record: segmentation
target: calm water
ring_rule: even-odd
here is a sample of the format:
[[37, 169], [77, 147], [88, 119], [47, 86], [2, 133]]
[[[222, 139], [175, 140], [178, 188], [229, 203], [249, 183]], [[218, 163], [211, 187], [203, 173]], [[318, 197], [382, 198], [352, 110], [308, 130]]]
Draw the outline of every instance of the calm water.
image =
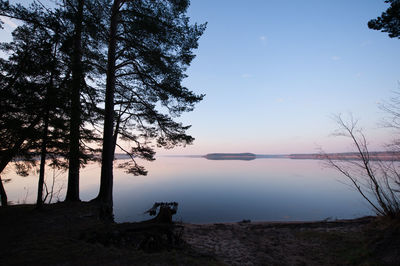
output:
[[[115, 169], [114, 194], [114, 205], [115, 219], [119, 222], [144, 220], [150, 217], [142, 213], [158, 201], [175, 201], [179, 203], [178, 212], [174, 219], [197, 223], [224, 222], [234, 222], [246, 219], [254, 221], [282, 221], [305, 220], [319, 220], [329, 218], [352, 218], [372, 214], [370, 208], [366, 205], [357, 192], [338, 180], [345, 180], [333, 170], [324, 168], [319, 160], [259, 159], [249, 161], [214, 161], [201, 158], [174, 158], [162, 157], [153, 162], [144, 164], [149, 171], [149, 175], [136, 177], [126, 174], [122, 169]], [[34, 202], [36, 195], [37, 174], [26, 177], [15, 177], [10, 169], [7, 177], [12, 177], [12, 181], [5, 185], [9, 200], [15, 203]], [[81, 200], [90, 200], [98, 193], [100, 168], [98, 164], [91, 164], [81, 171]], [[66, 188], [66, 173], [56, 178], [56, 188], [62, 188], [59, 199], [63, 200]], [[50, 181], [53, 173], [49, 169], [47, 177]]]

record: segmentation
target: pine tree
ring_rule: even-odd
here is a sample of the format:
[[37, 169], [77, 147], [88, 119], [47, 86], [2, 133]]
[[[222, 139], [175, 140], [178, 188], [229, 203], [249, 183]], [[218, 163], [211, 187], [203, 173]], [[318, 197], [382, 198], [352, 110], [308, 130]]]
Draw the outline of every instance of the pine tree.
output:
[[99, 0], [65, 0], [62, 9], [65, 23], [69, 24], [71, 29], [70, 36], [69, 51], [71, 74], [71, 81], [70, 85], [71, 95], [70, 123], [69, 150], [68, 158], [69, 164], [68, 185], [66, 201], [79, 201], [79, 174], [81, 165], [95, 159], [95, 153], [100, 151], [86, 145], [91, 142], [100, 141], [100, 138], [95, 134], [94, 130], [88, 129], [87, 124], [91, 127], [95, 126], [102, 117], [102, 112], [97, 106], [100, 102], [100, 95], [103, 90], [101, 87], [96, 87], [89, 85], [87, 81], [95, 80], [101, 78], [104, 73], [104, 47], [105, 43], [103, 34], [104, 30], [104, 19], [107, 1]]
[[132, 163], [124, 165], [131, 174], [146, 174], [145, 169], [136, 163], [135, 158], [154, 160], [153, 144], [163, 147], [170, 148], [177, 145], [192, 144], [193, 138], [184, 132], [190, 127], [174, 121], [173, 118], [184, 112], [193, 110], [195, 104], [202, 99], [204, 95], [196, 95], [181, 84], [186, 75], [184, 73], [194, 57], [193, 51], [198, 45], [198, 40], [205, 28], [205, 24], [201, 25], [189, 25], [189, 18], [185, 15], [190, 2], [186, 0], [130, 1], [114, 0], [110, 15], [105, 110], [105, 114], [100, 192], [97, 199], [102, 201], [108, 213], [112, 207], [113, 161], [118, 138], [129, 141], [135, 145], [126, 151], [132, 158]]
[[400, 38], [400, 1], [398, 0], [385, 0], [385, 3], [390, 3], [390, 7], [384, 12], [383, 12], [379, 18], [373, 19], [368, 22], [368, 26], [370, 29], [379, 30], [383, 32], [387, 32], [390, 38]]
[[[5, 136], [21, 136], [17, 139], [9, 139], [8, 145], [0, 156], [2, 165], [6, 166], [24, 145], [37, 142], [38, 133], [27, 129], [41, 127], [41, 144], [26, 149], [25, 155], [29, 156], [40, 150], [41, 158], [38, 198], [38, 203], [40, 203], [43, 185], [46, 154], [55, 152], [54, 146], [58, 145], [57, 157], [68, 159], [70, 170], [67, 200], [79, 200], [79, 166], [94, 158], [94, 149], [85, 147], [85, 143], [98, 139], [92, 130], [87, 129], [85, 124], [95, 122], [99, 115], [94, 111], [98, 102], [97, 90], [84, 81], [91, 76], [100, 75], [99, 65], [102, 58], [101, 45], [97, 40], [97, 21], [101, 15], [100, 6], [92, 4], [90, 12], [96, 14], [85, 20], [86, 24], [85, 31], [76, 29], [78, 12], [72, 2], [65, 1], [63, 5], [52, 10], [35, 3], [27, 8], [20, 5], [11, 5], [6, 1], [0, 1], [0, 14], [21, 20], [25, 25], [18, 28], [16, 32], [23, 28], [31, 30], [27, 35], [38, 36], [39, 32], [46, 35], [43, 40], [39, 38], [32, 38], [23, 46], [17, 46], [15, 42], [10, 44], [4, 44], [11, 54], [16, 55], [26, 54], [27, 58], [36, 59], [27, 65], [37, 65], [42, 71], [47, 70], [50, 74], [46, 90], [36, 91], [37, 95], [44, 99], [45, 105], [35, 102], [37, 106], [43, 106], [42, 117], [27, 120], [33, 122], [31, 127], [20, 124], [14, 126], [15, 132], [10, 131], [10, 121], [4, 123]], [[17, 75], [24, 79], [34, 80], [40, 77], [43, 73], [29, 73], [17, 69], [26, 63], [23, 58], [19, 56], [20, 63], [11, 62], [14, 58], [2, 62], [15, 65], [14, 69], [9, 69], [9, 76]], [[26, 112], [33, 112], [29, 108], [21, 111], [22, 116], [17, 116], [8, 110], [9, 106], [5, 103], [4, 115], [18, 121]], [[82, 40], [86, 41], [90, 44], [84, 50], [79, 47]], [[19, 106], [32, 105], [28, 96]], [[52, 160], [54, 164], [66, 166], [65, 162]], [[50, 49], [45, 46], [46, 41], [52, 43]], [[21, 86], [10, 81], [10, 87]], [[61, 111], [56, 108], [62, 104], [65, 108]], [[21, 42], [23, 36], [13, 36]], [[82, 11], [83, 1], [78, 1]], [[81, 61], [86, 60], [86, 65]], [[32, 54], [34, 50], [38, 54]], [[56, 79], [62, 79], [61, 83]], [[82, 24], [82, 13], [80, 15]], [[94, 62], [93, 66], [88, 64]]]
[[11, 56], [7, 59], [1, 61], [1, 92], [3, 96], [0, 104], [1, 108], [0, 114], [2, 137], [1, 160], [5, 162], [13, 159], [8, 157], [21, 156], [27, 160], [36, 155], [40, 155], [41, 159], [38, 190], [38, 207], [42, 205], [42, 192], [44, 179], [45, 159], [49, 154], [54, 164], [60, 165], [59, 157], [65, 149], [65, 131], [67, 120], [65, 113], [66, 107], [65, 86], [67, 78], [61, 74], [63, 70], [58, 53], [60, 42], [59, 34], [48, 29], [26, 24], [17, 28], [13, 33], [13, 41], [9, 43], [3, 43], [0, 48]]

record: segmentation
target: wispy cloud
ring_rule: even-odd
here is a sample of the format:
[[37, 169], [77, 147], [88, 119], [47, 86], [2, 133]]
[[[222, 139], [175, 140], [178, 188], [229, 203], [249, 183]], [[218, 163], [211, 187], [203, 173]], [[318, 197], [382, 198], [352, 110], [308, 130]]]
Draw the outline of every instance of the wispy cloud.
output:
[[337, 61], [341, 59], [341, 57], [337, 56], [333, 56], [330, 58], [334, 61]]
[[5, 24], [9, 26], [10, 28], [15, 29], [18, 25], [11, 20], [10, 18], [2, 16], [0, 16], [0, 20]]
[[259, 39], [262, 43], [264, 46], [266, 44], [268, 39], [267, 38], [267, 37], [263, 35], [259, 37]]
[[254, 77], [254, 75], [247, 73], [245, 73], [240, 76], [243, 78], [250, 78]]

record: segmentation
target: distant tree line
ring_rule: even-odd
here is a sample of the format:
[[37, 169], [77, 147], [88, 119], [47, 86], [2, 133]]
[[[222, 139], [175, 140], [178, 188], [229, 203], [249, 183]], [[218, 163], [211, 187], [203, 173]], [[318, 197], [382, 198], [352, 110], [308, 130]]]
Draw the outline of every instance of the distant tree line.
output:
[[[40, 156], [37, 208], [43, 205], [43, 188], [46, 161], [51, 160], [51, 166], [68, 169], [68, 185], [65, 201], [79, 201], [79, 176], [81, 166], [99, 158], [94, 155], [101, 152], [101, 181], [99, 193], [95, 200], [100, 203], [106, 217], [112, 214], [113, 163], [116, 146], [121, 147], [133, 160], [123, 165], [130, 174], [141, 175], [148, 173], [135, 159], [154, 160], [154, 146], [169, 148], [192, 143], [193, 138], [185, 133], [189, 127], [173, 120], [184, 112], [191, 111], [204, 95], [197, 95], [182, 85], [186, 70], [194, 57], [193, 50], [198, 47], [198, 41], [205, 29], [206, 25], [191, 24], [186, 14], [190, 0], [59, 0], [54, 6], [46, 6], [37, 0], [27, 7], [19, 4], [11, 4], [5, 0], [0, 0], [0, 15], [20, 21], [20, 25], [12, 32], [12, 42], [0, 43], [0, 50], [8, 56], [0, 60], [0, 175], [9, 163], [14, 162], [18, 173], [25, 176], [31, 166], [36, 163], [34, 156]], [[7, 197], [0, 177], [0, 192], [2, 206], [7, 205]], [[120, 145], [119, 139], [131, 144], [130, 150]]]

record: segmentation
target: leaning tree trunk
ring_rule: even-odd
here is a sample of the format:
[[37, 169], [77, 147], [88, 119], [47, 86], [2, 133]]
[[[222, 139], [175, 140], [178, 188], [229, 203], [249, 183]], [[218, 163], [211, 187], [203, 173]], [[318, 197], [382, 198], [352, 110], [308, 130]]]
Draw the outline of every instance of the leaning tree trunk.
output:
[[119, 12], [120, 0], [114, 0], [111, 16], [108, 52], [107, 73], [106, 85], [105, 108], [104, 128], [103, 135], [102, 165], [101, 168], [101, 181], [99, 193], [97, 199], [102, 203], [102, 208], [103, 218], [107, 219], [112, 218], [113, 196], [113, 171], [114, 149], [113, 131], [114, 127], [114, 101], [116, 62], [116, 39], [119, 16]]
[[[0, 162], [0, 174], [1, 174], [8, 164], [17, 154], [26, 139], [27, 139], [30, 132], [39, 122], [41, 117], [37, 116], [31, 123], [23, 132], [22, 134], [14, 144], [11, 148], [4, 152], [4, 155], [1, 157]], [[2, 206], [7, 206], [7, 196], [0, 176], [0, 193]]]
[[0, 191], [1, 205], [4, 206], [2, 207], [7, 206], [7, 195], [5, 191], [1, 177], [0, 175]]
[[82, 38], [82, 30], [83, 16], [84, 0], [79, 0], [77, 14], [75, 24], [75, 30], [72, 60], [72, 81], [71, 104], [70, 136], [69, 139], [70, 143], [69, 160], [68, 187], [66, 197], [66, 201], [79, 201], [79, 182], [80, 160], [80, 134], [81, 116], [80, 93], [83, 75], [82, 70], [82, 64], [81, 60], [82, 56], [82, 50], [81, 46]]
[[11, 148], [5, 151], [3, 156], [1, 157], [0, 162], [0, 174], [4, 170], [10, 161], [17, 155], [23, 144], [28, 138], [30, 134], [34, 127], [40, 122], [41, 118], [39, 114], [30, 124], [27, 128], [23, 130], [22, 134], [19, 136], [17, 140]]

